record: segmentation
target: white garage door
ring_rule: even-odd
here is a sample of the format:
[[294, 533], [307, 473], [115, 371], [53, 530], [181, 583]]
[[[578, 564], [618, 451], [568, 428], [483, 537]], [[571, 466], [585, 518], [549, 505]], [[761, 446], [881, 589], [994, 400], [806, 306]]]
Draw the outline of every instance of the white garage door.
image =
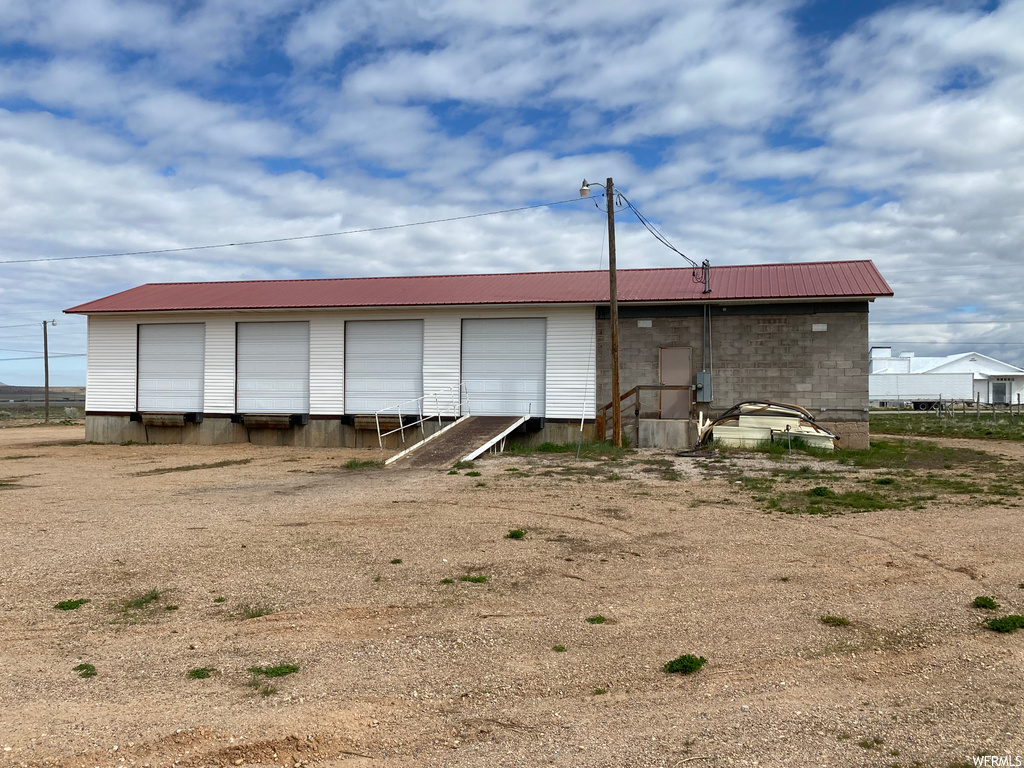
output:
[[205, 343], [205, 323], [191, 324], [146, 324], [138, 326], [138, 410], [144, 412], [201, 412], [203, 405], [203, 390]]
[[468, 391], [471, 413], [479, 415], [544, 415], [546, 337], [546, 321], [542, 318], [514, 319], [464, 319], [462, 325], [462, 380]]
[[284, 414], [309, 413], [309, 322], [249, 322], [237, 324], [236, 373], [236, 409], [238, 413], [264, 413]]
[[[345, 360], [345, 413], [350, 414], [370, 414], [385, 408], [392, 408], [422, 396], [423, 340], [423, 322], [419, 320], [397, 321], [350, 321], [346, 323]], [[401, 407], [402, 413], [419, 413], [419, 403], [413, 402]]]

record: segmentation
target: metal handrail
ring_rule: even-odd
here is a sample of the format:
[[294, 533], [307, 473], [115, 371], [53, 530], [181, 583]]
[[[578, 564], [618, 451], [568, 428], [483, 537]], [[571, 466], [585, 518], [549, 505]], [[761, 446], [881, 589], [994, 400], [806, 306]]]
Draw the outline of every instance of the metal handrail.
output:
[[[621, 413], [622, 407], [622, 402], [631, 397], [635, 397], [634, 411], [636, 418], [636, 435], [637, 445], [639, 441], [639, 419], [642, 391], [693, 390], [693, 385], [637, 385], [620, 396], [618, 406]], [[610, 402], [596, 412], [596, 424], [598, 437], [603, 439], [605, 434], [608, 410], [615, 406], [614, 402]]]
[[[451, 394], [449, 401], [452, 405], [450, 414], [456, 418], [462, 415], [463, 405], [468, 415], [470, 408], [466, 383], [464, 382], [459, 385], [444, 389], [377, 410], [374, 414], [379, 446], [383, 450], [383, 438], [400, 431], [402, 443], [405, 442], [404, 432], [405, 428], [414, 429], [419, 426], [422, 434], [424, 422], [436, 417], [440, 426], [442, 417], [450, 412], [441, 408], [441, 397], [447, 393]], [[380, 415], [398, 408], [399, 427], [385, 432], [381, 432]], [[402, 409], [411, 403], [418, 403], [417, 412], [419, 417], [416, 421], [408, 425], [404, 424]], [[433, 398], [435, 414], [424, 416], [424, 401], [429, 398]], [[457, 389], [457, 398], [455, 395]]]

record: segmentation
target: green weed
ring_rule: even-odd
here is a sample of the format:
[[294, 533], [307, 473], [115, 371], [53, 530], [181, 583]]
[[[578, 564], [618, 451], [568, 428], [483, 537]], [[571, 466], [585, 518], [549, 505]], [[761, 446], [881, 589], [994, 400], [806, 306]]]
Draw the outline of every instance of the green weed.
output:
[[72, 599], [59, 602], [53, 606], [56, 610], [67, 611], [76, 610], [84, 604], [92, 603], [90, 599]]
[[565, 646], [561, 645], [557, 645], [553, 646], [552, 650], [559, 653], [563, 653], [567, 650]]
[[192, 669], [187, 673], [187, 677], [191, 679], [206, 679], [212, 676], [216, 672], [215, 668], [201, 667]]
[[239, 608], [239, 612], [244, 619], [253, 619], [268, 615], [273, 613], [273, 608], [264, 604], [244, 604]]
[[72, 668], [74, 672], [78, 672], [80, 678], [91, 678], [97, 676], [97, 671], [95, 666], [89, 663], [82, 663]]
[[690, 654], [684, 654], [666, 663], [663, 667], [663, 671], [667, 673], [675, 673], [687, 675], [692, 674], [700, 670], [707, 661], [705, 657], [700, 657]]
[[460, 576], [458, 580], [462, 582], [475, 583], [485, 583], [488, 581], [487, 576], [481, 575], [464, 575]]
[[524, 538], [526, 534], [526, 529], [511, 529], [505, 536], [506, 540], [507, 539], [519, 540]]
[[831, 615], [820, 615], [820, 621], [827, 626], [838, 627], [844, 627], [850, 624], [849, 620], [843, 617]]
[[401, 564], [403, 562], [401, 558], [393, 558], [390, 562], [390, 564], [397, 565], [397, 564]]
[[1001, 633], [1012, 633], [1019, 629], [1024, 629], [1024, 616], [1012, 614], [1001, 618], [988, 619], [985, 623], [992, 630]]
[[480, 477], [482, 473], [478, 471], [468, 471], [470, 472], [466, 472], [466, 476], [469, 477]]
[[343, 468], [351, 470], [356, 469], [378, 468], [383, 467], [383, 462], [376, 460], [369, 460], [351, 459], [343, 465]]
[[270, 667], [260, 667], [256, 666], [248, 668], [248, 671], [255, 676], [263, 676], [269, 678], [274, 678], [286, 676], [298, 672], [300, 668], [297, 664], [283, 663]]
[[126, 599], [123, 604], [125, 610], [136, 610], [141, 609], [158, 600], [162, 593], [156, 589], [151, 590], [131, 598]]
[[586, 622], [593, 625], [598, 625], [606, 623], [607, 619], [601, 615], [595, 615], [589, 617], [585, 619]]
[[999, 607], [997, 602], [992, 597], [986, 596], [976, 596], [972, 603], [973, 607], [986, 610], [995, 610]]

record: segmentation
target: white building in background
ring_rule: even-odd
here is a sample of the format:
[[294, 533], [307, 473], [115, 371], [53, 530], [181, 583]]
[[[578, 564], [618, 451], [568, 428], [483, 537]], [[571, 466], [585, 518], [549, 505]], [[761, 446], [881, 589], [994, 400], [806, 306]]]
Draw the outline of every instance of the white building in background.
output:
[[962, 353], [941, 357], [920, 357], [911, 352], [904, 352], [893, 358], [891, 347], [873, 347], [870, 354], [869, 369], [869, 400], [874, 404], [885, 403], [910, 402], [926, 407], [940, 400], [979, 401], [983, 404], [1006, 405], [1024, 400], [1024, 369], [975, 352]]

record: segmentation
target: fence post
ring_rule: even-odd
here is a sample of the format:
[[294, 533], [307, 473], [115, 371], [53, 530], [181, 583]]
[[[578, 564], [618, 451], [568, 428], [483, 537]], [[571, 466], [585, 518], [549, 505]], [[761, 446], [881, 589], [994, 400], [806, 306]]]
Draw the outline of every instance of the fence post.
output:
[[976, 417], [977, 420], [980, 420], [980, 393], [975, 393]]

